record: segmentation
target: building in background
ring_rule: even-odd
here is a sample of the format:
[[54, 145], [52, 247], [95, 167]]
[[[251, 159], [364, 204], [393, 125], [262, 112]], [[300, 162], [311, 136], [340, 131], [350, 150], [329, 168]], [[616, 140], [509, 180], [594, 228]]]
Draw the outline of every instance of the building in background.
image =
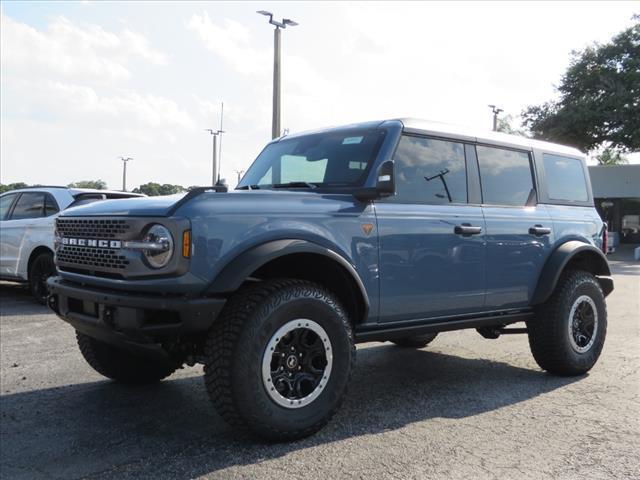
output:
[[608, 222], [609, 230], [612, 234], [610, 244], [615, 247], [619, 243], [627, 243], [640, 244], [640, 164], [627, 164], [629, 165], [590, 166], [589, 170], [596, 207], [604, 221]]

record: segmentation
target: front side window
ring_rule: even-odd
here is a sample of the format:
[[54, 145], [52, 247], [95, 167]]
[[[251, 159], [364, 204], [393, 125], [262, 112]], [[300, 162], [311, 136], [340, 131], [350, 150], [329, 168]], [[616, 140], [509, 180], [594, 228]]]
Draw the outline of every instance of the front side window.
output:
[[15, 199], [17, 194], [8, 194], [0, 197], [0, 220], [5, 220], [5, 218], [8, 213], [10, 207]]
[[549, 198], [553, 200], [568, 201], [588, 201], [588, 196], [586, 182], [582, 161], [575, 158], [570, 158], [552, 154], [543, 154], [545, 174], [548, 190]]
[[299, 186], [299, 184], [312, 184], [318, 186], [361, 186], [370, 167], [374, 162], [385, 135], [385, 130], [369, 129], [345, 129], [290, 138], [268, 145], [254, 162], [238, 186], [238, 188], [248, 187]]
[[465, 157], [463, 144], [454, 142], [406, 135], [401, 138], [395, 154], [396, 196], [389, 197], [388, 201], [400, 203], [421, 203], [434, 204], [467, 203], [467, 182]]
[[11, 215], [11, 220], [15, 220], [35, 218], [40, 218], [44, 216], [45, 208], [44, 209], [45, 199], [45, 193], [30, 192], [28, 193], [22, 193], [15, 206]]
[[529, 153], [492, 147], [476, 146], [480, 174], [483, 200], [484, 204], [507, 206], [525, 206], [534, 193], [535, 195]]

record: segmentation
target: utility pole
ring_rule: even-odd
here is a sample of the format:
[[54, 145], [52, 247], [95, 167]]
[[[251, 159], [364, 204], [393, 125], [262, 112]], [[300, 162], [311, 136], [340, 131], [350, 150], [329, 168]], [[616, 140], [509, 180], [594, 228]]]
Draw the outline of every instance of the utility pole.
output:
[[243, 173], [244, 173], [244, 170], [235, 170], [235, 172], [237, 175], [237, 184], [239, 184]]
[[226, 132], [223, 131], [223, 116], [224, 102], [221, 102], [221, 111], [220, 124], [220, 128], [218, 132], [220, 139], [219, 145], [218, 164], [218, 171], [217, 180], [216, 184], [220, 182], [221, 169], [222, 147], [222, 134]]
[[217, 144], [217, 137], [223, 133], [225, 133], [221, 130], [205, 129], [205, 131], [209, 132], [212, 136], [212, 186], [216, 185], [216, 184], [220, 179], [217, 155], [218, 151]]
[[133, 158], [120, 156], [119, 158], [123, 161], [123, 176], [122, 187], [122, 191], [125, 192], [127, 191], [126, 184], [127, 163], [132, 160], [133, 160]]
[[280, 30], [289, 26], [293, 27], [299, 24], [295, 21], [285, 18], [279, 22], [273, 19], [273, 13], [262, 10], [256, 12], [269, 17], [269, 23], [275, 26], [274, 33], [274, 57], [273, 80], [273, 100], [272, 123], [272, 138], [276, 138], [280, 136], [281, 111], [281, 34]]
[[498, 114], [504, 111], [504, 110], [499, 108], [494, 105], [487, 105], [492, 109], [493, 115], [493, 131], [497, 131], [497, 126]]

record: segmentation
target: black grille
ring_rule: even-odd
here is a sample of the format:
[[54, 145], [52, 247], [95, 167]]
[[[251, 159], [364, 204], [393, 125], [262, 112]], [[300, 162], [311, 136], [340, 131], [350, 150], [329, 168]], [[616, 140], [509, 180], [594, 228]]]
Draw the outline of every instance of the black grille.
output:
[[[57, 228], [60, 235], [66, 237], [93, 239], [112, 239], [119, 238], [127, 233], [130, 228], [127, 220], [117, 219], [69, 219], [57, 218]], [[99, 250], [97, 249], [85, 249], [88, 250]]]
[[115, 269], [124, 269], [129, 265], [129, 261], [124, 255], [119, 255], [117, 251], [106, 249], [87, 247], [71, 246], [65, 245], [57, 251], [57, 261], [86, 267], [91, 267]]

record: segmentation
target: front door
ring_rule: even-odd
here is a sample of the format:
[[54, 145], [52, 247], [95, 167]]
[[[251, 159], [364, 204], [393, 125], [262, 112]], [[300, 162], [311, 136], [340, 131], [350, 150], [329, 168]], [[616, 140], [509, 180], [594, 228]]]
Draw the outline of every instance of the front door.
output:
[[438, 317], [482, 310], [485, 294], [485, 225], [481, 206], [468, 203], [468, 193], [465, 145], [459, 142], [415, 136], [403, 135], [394, 156], [397, 195], [375, 203], [379, 238], [380, 322], [403, 321]]

